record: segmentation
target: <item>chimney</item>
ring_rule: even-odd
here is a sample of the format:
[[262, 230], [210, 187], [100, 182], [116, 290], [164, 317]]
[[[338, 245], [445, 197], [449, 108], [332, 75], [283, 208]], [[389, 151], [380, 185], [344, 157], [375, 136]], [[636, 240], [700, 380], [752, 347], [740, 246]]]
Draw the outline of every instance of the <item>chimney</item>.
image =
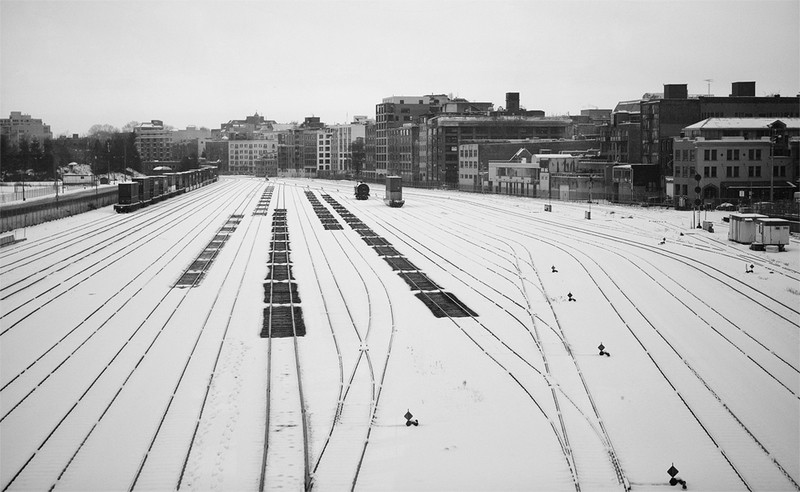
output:
[[664, 99], [687, 99], [688, 97], [687, 84], [664, 84]]
[[755, 97], [755, 82], [732, 82], [732, 93], [729, 95], [732, 97]]
[[519, 92], [506, 92], [506, 112], [510, 114], [518, 114], [520, 109], [519, 102]]

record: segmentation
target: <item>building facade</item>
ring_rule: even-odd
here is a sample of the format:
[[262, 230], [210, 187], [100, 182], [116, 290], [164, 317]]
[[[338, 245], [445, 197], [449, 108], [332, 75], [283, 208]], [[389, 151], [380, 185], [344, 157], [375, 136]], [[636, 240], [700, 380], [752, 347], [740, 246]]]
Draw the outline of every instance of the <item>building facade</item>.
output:
[[268, 167], [277, 169], [277, 149], [278, 147], [277, 136], [273, 135], [273, 138], [256, 140], [234, 140], [228, 142], [228, 171], [233, 174], [237, 174], [261, 176], [266, 176]]
[[489, 161], [488, 166], [488, 190], [494, 193], [544, 198], [550, 198], [567, 200], [571, 199], [569, 187], [563, 185], [559, 188], [553, 188], [551, 181], [553, 175], [573, 173], [577, 170], [579, 157], [566, 154], [531, 154], [528, 150], [523, 148], [514, 154], [510, 159], [503, 161]]
[[389, 166], [386, 171], [388, 175], [401, 176], [403, 182], [416, 182], [420, 180], [419, 163], [419, 125], [412, 123], [407, 123], [400, 127], [392, 128], [387, 131], [388, 155], [388, 160]]
[[710, 117], [761, 117], [794, 118], [800, 117], [800, 96], [791, 97], [771, 96], [762, 97], [756, 96], [755, 82], [733, 82], [731, 95], [724, 97], [705, 95], [688, 95], [686, 84], [668, 84], [664, 86], [664, 94], [641, 101], [641, 163], [657, 164], [664, 185], [664, 177], [673, 175], [673, 144], [675, 137], [679, 137], [683, 128]]
[[[507, 161], [509, 156], [521, 149], [525, 149], [532, 154], [550, 154], [567, 153], [580, 156], [595, 155], [599, 152], [599, 142], [594, 140], [548, 139], [491, 139], [489, 140], [468, 140], [459, 145], [459, 178], [458, 185], [459, 189], [467, 191], [481, 191], [488, 190], [488, 161]], [[424, 143], [424, 139], [420, 139], [420, 143]]]
[[459, 145], [468, 141], [519, 139], [556, 139], [565, 138], [571, 125], [571, 120], [563, 118], [548, 118], [525, 116], [487, 115], [441, 115], [425, 119], [420, 129], [420, 168], [424, 175], [424, 181], [431, 181], [444, 186], [458, 187], [460, 178], [459, 163]]
[[387, 175], [388, 170], [391, 166], [389, 160], [389, 136], [387, 132], [393, 128], [398, 128], [406, 124], [417, 122], [422, 116], [438, 114], [444, 105], [451, 101], [450, 97], [443, 94], [437, 95], [415, 96], [396, 96], [384, 98], [381, 103], [376, 105], [375, 154], [375, 165], [372, 177], [379, 178]]
[[673, 175], [675, 202], [678, 207], [690, 207], [696, 204], [696, 200], [705, 205], [713, 205], [723, 202], [738, 204], [778, 200], [790, 200], [794, 192], [798, 191], [798, 157], [795, 149], [800, 131], [800, 118], [710, 118], [684, 128], [684, 138], [676, 138], [673, 145], [674, 170]]
[[134, 128], [135, 138], [135, 146], [143, 163], [145, 162], [168, 161], [172, 161], [172, 132], [164, 126], [163, 121], [159, 120], [152, 120], [149, 122], [140, 124]]
[[364, 140], [366, 136], [366, 130], [369, 120], [366, 116], [355, 116], [352, 122], [347, 124], [337, 124], [328, 126], [332, 130], [331, 151], [331, 170], [335, 172], [348, 172], [352, 171], [352, 158], [351, 147], [353, 143], [360, 138]]
[[35, 139], [42, 143], [46, 139], [52, 139], [53, 136], [49, 125], [44, 124], [41, 119], [33, 118], [28, 114], [23, 114], [17, 111], [11, 111], [9, 118], [0, 118], [0, 134], [7, 136], [10, 143], [14, 146], [18, 146], [20, 141], [24, 139], [30, 141]]

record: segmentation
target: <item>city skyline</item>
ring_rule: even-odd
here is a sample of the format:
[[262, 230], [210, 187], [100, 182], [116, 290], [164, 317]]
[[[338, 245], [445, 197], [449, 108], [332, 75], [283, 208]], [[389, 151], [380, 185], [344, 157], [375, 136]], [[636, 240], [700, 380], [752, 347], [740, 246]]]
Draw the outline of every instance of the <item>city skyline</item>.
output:
[[258, 113], [278, 122], [302, 121], [305, 116], [318, 116], [326, 123], [345, 123], [355, 115], [375, 116], [375, 107], [384, 97], [442, 93], [503, 107], [505, 92], [519, 92], [523, 107], [544, 110], [547, 115], [579, 113], [581, 109], [614, 107], [618, 101], [638, 98], [645, 92], [662, 92], [664, 84], [687, 84], [689, 93], [729, 95], [732, 81], [756, 81], [756, 95], [775, 94], [794, 96], [800, 92], [799, 2], [793, 0], [687, 1], [451, 1], [223, 2], [39, 1], [0, 0], [0, 114], [21, 111], [50, 125], [54, 135], [84, 133], [95, 123], [121, 127], [130, 121], [161, 120], [177, 129], [191, 125], [215, 128], [226, 121]]

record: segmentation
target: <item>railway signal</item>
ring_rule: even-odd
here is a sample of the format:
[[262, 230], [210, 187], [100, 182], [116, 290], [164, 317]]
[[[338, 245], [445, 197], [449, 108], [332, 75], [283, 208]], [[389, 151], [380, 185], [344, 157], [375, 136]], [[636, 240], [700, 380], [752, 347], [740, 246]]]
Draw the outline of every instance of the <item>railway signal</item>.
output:
[[673, 463], [667, 471], [670, 476], [669, 485], [674, 486], [681, 483], [682, 489], [686, 490], [687, 486], [686, 481], [676, 476], [680, 472], [674, 467]]
[[404, 416], [406, 419], [406, 426], [412, 426], [410, 425], [418, 426], [419, 424], [418, 419], [412, 420], [413, 416], [410, 411], [407, 410], [407, 411]]

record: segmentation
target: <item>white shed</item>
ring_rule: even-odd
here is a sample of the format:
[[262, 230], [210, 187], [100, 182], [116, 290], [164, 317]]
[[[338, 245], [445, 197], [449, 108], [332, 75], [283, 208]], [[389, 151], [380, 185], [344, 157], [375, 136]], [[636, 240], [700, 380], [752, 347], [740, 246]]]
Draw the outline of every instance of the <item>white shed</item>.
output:
[[755, 239], [751, 245], [751, 249], [763, 249], [767, 246], [778, 246], [780, 252], [789, 244], [790, 230], [789, 220], [774, 218], [759, 218], [755, 220]]
[[751, 213], [730, 213], [730, 226], [728, 236], [729, 240], [741, 243], [748, 244], [752, 243], [755, 239], [755, 220], [761, 218], [766, 218], [766, 215]]

